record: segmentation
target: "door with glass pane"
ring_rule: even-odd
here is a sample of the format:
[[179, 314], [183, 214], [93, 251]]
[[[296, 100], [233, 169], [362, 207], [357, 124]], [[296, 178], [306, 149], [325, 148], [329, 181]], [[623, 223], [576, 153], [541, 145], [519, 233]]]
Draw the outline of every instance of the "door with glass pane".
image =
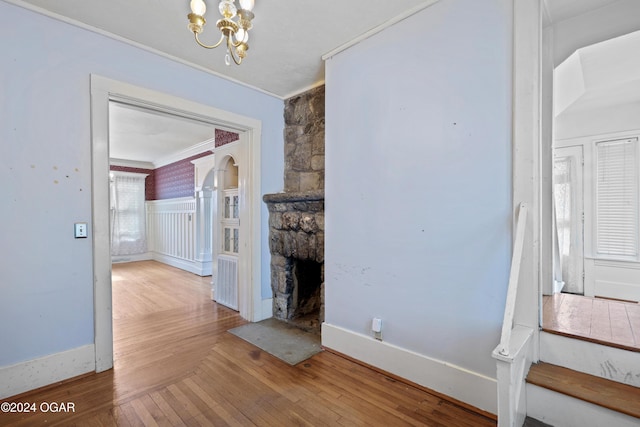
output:
[[223, 197], [223, 215], [221, 223], [222, 223], [222, 253], [230, 255], [238, 255], [239, 250], [239, 208], [238, 203], [239, 199], [238, 192], [238, 188], [224, 190]]
[[239, 253], [239, 204], [238, 188], [223, 190], [221, 195], [222, 201], [220, 208], [220, 239], [217, 257], [217, 276], [215, 280], [214, 295], [216, 302], [238, 311], [239, 293], [238, 257]]
[[583, 168], [583, 152], [581, 146], [556, 148], [554, 152], [553, 183], [555, 239], [554, 274], [556, 282], [565, 282], [561, 292], [584, 294], [584, 249], [583, 245], [584, 233]]

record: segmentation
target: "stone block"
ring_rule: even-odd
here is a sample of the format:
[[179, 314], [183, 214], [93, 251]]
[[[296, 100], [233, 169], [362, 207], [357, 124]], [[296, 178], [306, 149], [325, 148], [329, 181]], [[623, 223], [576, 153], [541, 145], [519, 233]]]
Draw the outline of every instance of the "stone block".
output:
[[308, 259], [316, 261], [317, 259], [317, 242], [316, 235], [311, 233], [308, 237]]
[[316, 260], [323, 263], [324, 261], [324, 233], [319, 231], [316, 235]]
[[276, 268], [280, 268], [284, 271], [287, 266], [287, 258], [279, 254], [272, 254], [271, 259], [271, 266]]
[[317, 133], [313, 135], [311, 143], [312, 147], [312, 154], [320, 154], [324, 155], [325, 151], [325, 135], [324, 130], [321, 132]]
[[300, 136], [296, 141], [296, 145], [295, 150], [293, 150], [285, 161], [289, 163], [291, 169], [301, 171], [307, 171], [311, 170], [312, 148], [307, 136]]
[[324, 212], [317, 212], [315, 215], [315, 221], [317, 225], [319, 231], [324, 231]]
[[315, 215], [307, 213], [303, 213], [300, 217], [300, 227], [304, 232], [309, 233], [314, 233], [319, 229], [315, 221]]
[[301, 172], [299, 176], [300, 182], [299, 180], [300, 191], [318, 190], [322, 188], [321, 185], [321, 179], [323, 174], [320, 172]]
[[284, 294], [277, 295], [277, 293], [273, 300], [273, 308], [274, 314], [273, 312], [274, 317], [281, 319], [287, 319], [287, 313], [290, 299], [290, 295]]
[[279, 230], [283, 229], [282, 214], [283, 213], [277, 212], [271, 212], [269, 216], [269, 226], [275, 230]]
[[308, 201], [306, 205], [305, 211], [308, 212], [324, 212], [324, 201], [320, 201], [316, 200], [317, 201]]
[[290, 231], [283, 234], [283, 249], [282, 254], [287, 257], [297, 257], [297, 246], [296, 231]]
[[283, 268], [282, 270], [278, 270], [277, 275], [277, 286], [276, 288], [278, 292], [287, 294], [292, 292], [293, 288], [292, 281], [290, 277]]
[[277, 232], [275, 233], [270, 233], [269, 244], [271, 254], [284, 254], [283, 237], [282, 233]]
[[300, 225], [300, 218], [301, 216], [299, 212], [286, 212], [282, 213], [282, 229], [289, 230], [298, 230]]
[[[304, 126], [300, 125], [292, 125], [285, 126], [284, 132], [285, 148], [285, 153], [286, 155], [287, 146], [286, 146], [289, 142], [293, 142], [300, 136], [304, 134]], [[292, 144], [292, 147], [295, 148], [295, 144]]]
[[287, 192], [295, 192], [300, 191], [300, 173], [295, 171], [287, 170], [285, 171], [284, 190]]
[[311, 160], [311, 169], [314, 171], [324, 171], [325, 169], [325, 158], [324, 154], [318, 154], [316, 155], [312, 155]]
[[298, 258], [304, 260], [309, 259], [309, 235], [304, 232], [298, 232], [296, 235], [296, 242], [297, 254]]

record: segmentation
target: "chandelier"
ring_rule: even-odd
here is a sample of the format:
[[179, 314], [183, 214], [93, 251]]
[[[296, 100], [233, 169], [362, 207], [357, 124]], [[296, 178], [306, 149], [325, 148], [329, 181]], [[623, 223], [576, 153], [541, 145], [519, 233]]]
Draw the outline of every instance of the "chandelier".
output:
[[188, 27], [194, 34], [196, 42], [201, 46], [208, 49], [213, 49], [219, 46], [226, 40], [226, 45], [227, 51], [225, 57], [226, 66], [231, 64], [231, 59], [238, 65], [240, 65], [249, 47], [247, 43], [248, 39], [248, 32], [252, 27], [251, 21], [254, 17], [252, 10], [254, 6], [254, 0], [239, 0], [239, 9], [234, 4], [235, 0], [222, 0], [219, 4], [219, 10], [222, 18], [217, 21], [216, 26], [220, 30], [221, 34], [220, 40], [214, 45], [208, 45], [201, 42], [199, 36], [206, 22], [204, 15], [206, 11], [206, 5], [203, 0], [191, 0], [190, 5], [192, 13], [188, 15], [189, 23]]

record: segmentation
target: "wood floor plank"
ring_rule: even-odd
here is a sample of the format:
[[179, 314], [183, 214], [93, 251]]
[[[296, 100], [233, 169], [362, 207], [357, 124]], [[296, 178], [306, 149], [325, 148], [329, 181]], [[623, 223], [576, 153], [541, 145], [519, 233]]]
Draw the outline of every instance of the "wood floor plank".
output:
[[636, 305], [627, 304], [625, 307], [631, 328], [634, 340], [634, 345], [640, 347], [640, 306]]
[[424, 391], [332, 353], [322, 352], [295, 367], [291, 366], [231, 334], [227, 330], [247, 323], [234, 311], [218, 305], [210, 299], [210, 280], [152, 261], [113, 265], [114, 369], [19, 396], [20, 401], [43, 401], [74, 402], [78, 411], [72, 414], [0, 414], [0, 425], [8, 427], [41, 425], [58, 426], [206, 426], [217, 425], [254, 426], [344, 426], [401, 425], [496, 426], [495, 421]]
[[169, 404], [162, 396], [159, 392], [153, 392], [149, 394], [149, 397], [158, 408], [159, 408], [163, 415], [169, 422], [173, 426], [183, 426], [185, 425], [183, 421], [177, 413], [173, 409]]
[[610, 341], [612, 338], [609, 308], [610, 304], [607, 301], [595, 299], [592, 302], [592, 315], [590, 325], [590, 331], [589, 336], [596, 339]]
[[[640, 341], [636, 334], [640, 333], [640, 304], [622, 301], [568, 294], [556, 294], [552, 296], [544, 296], [543, 331], [585, 340], [640, 353]], [[632, 328], [632, 317], [634, 322]]]

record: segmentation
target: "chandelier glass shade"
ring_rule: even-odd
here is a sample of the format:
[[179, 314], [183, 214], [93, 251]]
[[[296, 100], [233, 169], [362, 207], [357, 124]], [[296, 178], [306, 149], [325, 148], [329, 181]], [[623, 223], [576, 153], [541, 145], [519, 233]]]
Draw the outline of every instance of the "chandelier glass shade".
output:
[[193, 32], [197, 43], [201, 46], [208, 49], [213, 49], [224, 44], [227, 50], [225, 57], [225, 63], [230, 66], [231, 60], [239, 65], [246, 56], [246, 53], [249, 48], [248, 41], [249, 36], [248, 32], [252, 27], [254, 0], [239, 0], [239, 8], [235, 4], [235, 0], [224, 0], [220, 1], [218, 9], [222, 17], [215, 23], [221, 34], [219, 41], [212, 45], [208, 45], [202, 42], [199, 37], [206, 23], [204, 16], [206, 12], [206, 5], [203, 0], [191, 0], [190, 4], [191, 12], [188, 16], [189, 22], [188, 29]]

